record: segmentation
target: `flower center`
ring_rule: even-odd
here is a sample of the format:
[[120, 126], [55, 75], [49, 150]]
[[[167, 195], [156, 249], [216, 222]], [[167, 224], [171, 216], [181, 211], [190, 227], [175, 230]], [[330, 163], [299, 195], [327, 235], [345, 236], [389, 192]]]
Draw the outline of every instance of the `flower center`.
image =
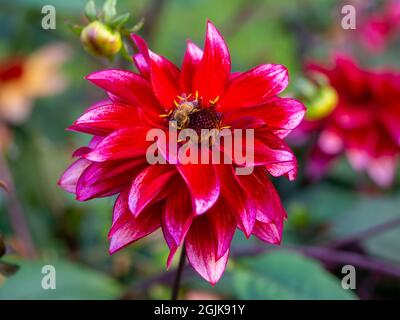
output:
[[180, 97], [180, 103], [176, 103], [176, 107], [170, 115], [169, 119], [177, 122], [176, 123], [177, 129], [181, 130], [188, 128], [195, 130], [199, 134], [201, 133], [201, 129], [219, 129], [222, 116], [221, 113], [217, 112], [215, 108], [214, 103], [210, 103], [210, 105], [206, 108], [201, 105], [200, 101], [196, 99], [190, 100], [190, 97]]

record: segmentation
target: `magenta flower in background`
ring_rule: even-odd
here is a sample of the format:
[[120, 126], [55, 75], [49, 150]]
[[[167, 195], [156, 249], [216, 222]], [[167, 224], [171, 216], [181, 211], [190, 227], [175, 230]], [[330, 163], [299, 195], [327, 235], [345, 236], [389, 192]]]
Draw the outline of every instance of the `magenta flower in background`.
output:
[[328, 77], [330, 84], [336, 91], [338, 95], [338, 102], [332, 113], [321, 119], [304, 121], [299, 129], [300, 133], [317, 134], [318, 138], [315, 146], [311, 153], [311, 158], [308, 164], [308, 173], [315, 178], [322, 176], [332, 161], [342, 154], [346, 155], [352, 167], [358, 171], [365, 171], [378, 186], [387, 187], [392, 183], [395, 175], [400, 149], [400, 73], [388, 70], [375, 71], [362, 69], [354, 60], [348, 57], [338, 56], [332, 69], [317, 65], [311, 65], [309, 69], [314, 72], [320, 73]]
[[[288, 72], [284, 66], [269, 64], [261, 65], [245, 72], [231, 73], [231, 62], [227, 45], [216, 28], [208, 21], [204, 52], [189, 40], [181, 69], [165, 58], [149, 50], [144, 40], [136, 35], [132, 35], [139, 52], [132, 57], [140, 74], [129, 71], [113, 69], [96, 72], [86, 78], [107, 93], [109, 98], [90, 107], [69, 129], [94, 136], [89, 145], [76, 150], [74, 155], [77, 159], [65, 172], [58, 183], [67, 191], [76, 194], [76, 198], [81, 201], [118, 194], [115, 204], [111, 228], [109, 235], [111, 254], [160, 228], [170, 251], [167, 263], [168, 267], [178, 248], [184, 244], [189, 261], [196, 271], [211, 284], [215, 284], [223, 273], [228, 259], [232, 237], [238, 227], [247, 237], [253, 235], [268, 243], [277, 244], [281, 242], [283, 224], [286, 214], [279, 197], [268, 176], [286, 176], [291, 180], [296, 177], [297, 163], [295, 156], [283, 140], [302, 120], [305, 110], [301, 103], [293, 99], [277, 97], [288, 85]], [[178, 120], [179, 129], [244, 129], [251, 128], [255, 130], [255, 154], [253, 175], [238, 176], [233, 172], [237, 164], [148, 164], [146, 160], [146, 150], [152, 143], [145, 140], [148, 131], [154, 127], [168, 132], [168, 120]], [[197, 112], [188, 114], [186, 121], [180, 121], [176, 111], [189, 101]]]
[[359, 35], [362, 42], [367, 49], [374, 53], [379, 53], [385, 50], [389, 42], [397, 37], [399, 39], [400, 29], [400, 0], [392, 0], [386, 2], [381, 12], [377, 12], [368, 16], [366, 16], [361, 19]]

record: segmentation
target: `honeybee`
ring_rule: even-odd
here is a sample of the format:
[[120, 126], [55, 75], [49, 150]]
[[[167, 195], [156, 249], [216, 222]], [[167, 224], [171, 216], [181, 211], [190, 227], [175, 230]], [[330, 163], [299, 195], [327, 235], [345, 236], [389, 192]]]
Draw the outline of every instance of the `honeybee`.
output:
[[186, 101], [181, 104], [177, 106], [177, 107], [173, 112], [171, 116], [171, 119], [175, 120], [177, 123], [177, 129], [181, 130], [182, 129], [186, 128], [189, 124], [190, 118], [189, 119], [190, 114], [192, 114], [200, 110], [198, 108], [198, 103], [194, 101]]

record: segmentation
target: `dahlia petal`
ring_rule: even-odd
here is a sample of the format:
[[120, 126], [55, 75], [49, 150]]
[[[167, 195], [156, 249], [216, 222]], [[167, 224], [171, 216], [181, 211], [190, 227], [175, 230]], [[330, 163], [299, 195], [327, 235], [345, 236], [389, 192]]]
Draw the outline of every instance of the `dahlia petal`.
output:
[[276, 177], [291, 173], [289, 177], [291, 181], [295, 178], [297, 171], [297, 161], [295, 156], [290, 148], [283, 140], [266, 130], [260, 130], [256, 132], [254, 164], [264, 164], [270, 174]]
[[375, 128], [371, 126], [371, 127], [358, 130], [353, 130], [347, 133], [343, 138], [346, 143], [346, 155], [352, 167], [356, 170], [361, 171], [367, 167], [373, 155], [376, 151], [380, 142], [380, 134]]
[[92, 73], [85, 78], [94, 84], [110, 93], [118, 98], [118, 102], [122, 101], [126, 103], [138, 106], [144, 110], [144, 111], [153, 113], [158, 116], [163, 110], [154, 95], [148, 81], [139, 75], [129, 71], [116, 69], [110, 69]]
[[102, 100], [101, 100], [95, 103], [86, 109], [86, 112], [90, 111], [91, 109], [95, 109], [95, 108], [105, 105], [110, 104], [114, 101], [111, 99], [104, 99]]
[[181, 179], [175, 179], [171, 185], [172, 192], [168, 196], [163, 216], [163, 223], [168, 231], [169, 236], [170, 235], [177, 246], [180, 246], [188, 231], [193, 219], [194, 215], [191, 202], [191, 197], [189, 191], [184, 183]]
[[335, 57], [335, 65], [334, 69], [329, 69], [319, 65], [312, 63], [307, 66], [308, 70], [321, 73], [328, 77], [333, 87], [342, 89], [350, 96], [359, 96], [366, 92], [367, 86], [368, 85], [365, 71], [361, 70], [356, 64], [351, 57], [340, 54]]
[[371, 159], [367, 167], [367, 171], [372, 180], [379, 186], [383, 188], [389, 187], [392, 183], [394, 179], [396, 172], [396, 160], [395, 156], [379, 156], [381, 157]]
[[281, 148], [275, 149], [265, 143], [265, 140], [260, 140], [256, 138], [254, 148], [255, 149], [254, 156], [254, 165], [272, 165], [276, 164], [289, 162], [293, 160], [293, 154], [289, 151], [285, 149]]
[[81, 117], [79, 117], [69, 129], [80, 132], [102, 136], [107, 135], [114, 131], [131, 126], [139, 126], [142, 122], [140, 109], [128, 105], [111, 103], [94, 108], [92, 108], [84, 113]]
[[356, 96], [362, 95], [366, 90], [368, 85], [367, 81], [367, 77], [365, 75], [365, 71], [361, 70], [350, 56], [341, 54], [335, 57], [336, 71], [331, 78], [331, 80], [335, 87], [344, 87], [351, 95]]
[[224, 122], [223, 126], [227, 125], [233, 129], [251, 129], [263, 126], [265, 125], [265, 122], [261, 119], [255, 117], [249, 116], [243, 116], [233, 120], [228, 120], [229, 122], [226, 121], [225, 117], [223, 118]]
[[84, 157], [95, 162], [101, 162], [105, 161], [132, 158], [145, 155], [150, 142], [145, 140], [148, 131], [148, 127], [134, 127], [132, 128], [126, 128], [116, 131], [104, 138], [94, 150]]
[[130, 213], [128, 205], [128, 192], [122, 192], [116, 201], [120, 202], [114, 207], [121, 211], [116, 214], [118, 218], [114, 223], [109, 235], [110, 242], [109, 251], [112, 254], [120, 250], [126, 246], [144, 237], [158, 229], [160, 227], [162, 203], [158, 203], [146, 209], [143, 215], [136, 218]]
[[209, 20], [207, 26], [207, 30], [203, 56], [195, 76], [194, 78], [193, 89], [199, 92], [200, 97], [207, 103], [208, 101], [216, 99], [218, 97], [222, 97], [229, 77], [231, 66], [231, 62], [228, 48], [224, 40], [217, 29], [213, 25]]
[[140, 73], [145, 79], [150, 80], [150, 67], [143, 54], [142, 53], [138, 53], [134, 55], [133, 56], [133, 60], [137, 68]]
[[228, 251], [237, 226], [236, 220], [228, 203], [223, 200], [219, 200], [207, 213], [210, 222], [214, 228], [217, 239], [217, 245], [216, 258], [217, 260], [223, 257], [227, 251]]
[[234, 163], [240, 166], [252, 167], [264, 165], [272, 176], [278, 176], [287, 175], [291, 180], [295, 178], [297, 171], [297, 161], [292, 151], [284, 141], [272, 133], [265, 129], [255, 130], [254, 146], [248, 146], [249, 141], [246, 137], [242, 137], [242, 141], [241, 148], [236, 149], [234, 144], [233, 150], [230, 148], [224, 148], [224, 146], [219, 146], [225, 155], [231, 158]]
[[99, 143], [104, 139], [104, 137], [98, 136], [93, 136], [88, 145], [88, 147], [92, 149], [96, 148]]
[[77, 149], [73, 152], [72, 157], [81, 157], [90, 152], [91, 150], [92, 152], [92, 149], [86, 146], [82, 146], [84, 147], [81, 147]]
[[256, 211], [256, 219], [264, 223], [270, 223], [278, 220], [282, 220], [287, 215], [281, 203], [279, 196], [270, 180], [268, 178], [264, 168], [259, 167], [255, 169], [253, 174], [245, 176], [245, 175], [237, 177], [243, 187], [246, 191], [246, 196], [251, 199], [253, 205]]
[[147, 44], [144, 39], [139, 36], [136, 34], [131, 34], [131, 37], [133, 41], [136, 45], [139, 51], [143, 56], [144, 60], [150, 65], [149, 49], [148, 48]]
[[342, 103], [339, 108], [338, 108], [333, 112], [332, 116], [338, 126], [346, 130], [351, 129], [363, 128], [364, 127], [370, 125], [370, 123], [374, 121], [375, 114], [368, 108], [362, 109], [364, 108], [354, 108], [351, 106], [346, 105]]
[[165, 188], [167, 184], [174, 175], [176, 171], [175, 172], [174, 168], [168, 165], [153, 165], [146, 168], [141, 172], [137, 176], [133, 182], [130, 190], [129, 199], [129, 207], [132, 214], [136, 217], [141, 213], [146, 206], [154, 200], [161, 191]]
[[81, 175], [91, 163], [91, 162], [85, 159], [81, 158], [72, 163], [66, 170], [63, 174], [58, 182], [59, 185], [66, 191], [70, 193], [76, 193], [76, 189], [77, 183]]
[[185, 165], [178, 165], [177, 168], [190, 190], [193, 201], [193, 207], [198, 215], [205, 213], [208, 209], [212, 207], [219, 197], [220, 189], [220, 182], [216, 173], [215, 167], [213, 165], [201, 164], [187, 164]]
[[168, 110], [174, 108], [174, 101], [178, 95], [182, 93], [179, 83], [180, 72], [178, 68], [171, 62], [169, 60], [150, 51], [151, 81], [153, 91], [161, 104], [165, 110]]
[[266, 65], [261, 65], [239, 75], [227, 86], [225, 93], [220, 102], [220, 106], [223, 110], [227, 110], [244, 107], [248, 107], [262, 104], [272, 97], [273, 97], [282, 92], [286, 87], [288, 83], [288, 71], [283, 65], [264, 64]]
[[305, 106], [295, 99], [275, 97], [269, 100], [267, 103], [260, 105], [243, 109], [236, 109], [229, 112], [229, 111], [224, 114], [224, 125], [235, 125], [236, 122], [243, 118], [250, 117], [258, 121], [253, 128], [259, 127], [263, 124], [267, 125], [270, 130], [279, 137], [282, 138], [286, 137], [289, 133], [299, 125], [305, 114]]
[[112, 231], [115, 225], [119, 224], [120, 226], [123, 222], [124, 219], [126, 221], [131, 218], [131, 213], [128, 211], [126, 209], [129, 193], [129, 188], [127, 187], [121, 191], [116, 200], [114, 203], [112, 218], [112, 223], [111, 228], [109, 232], [108, 237], [109, 239], [112, 235]]
[[72, 156], [75, 157], [82, 157], [90, 152], [102, 141], [104, 137], [100, 136], [93, 136], [88, 145], [88, 146], [81, 147], [74, 151]]
[[366, 168], [367, 167], [370, 160], [370, 156], [368, 152], [367, 151], [362, 149], [351, 148], [347, 150], [346, 151], [346, 155], [351, 165], [356, 171], [360, 171]]
[[252, 234], [253, 229], [256, 219], [257, 212], [255, 207], [252, 202], [252, 196], [250, 192], [249, 195], [241, 185], [238, 179], [241, 176], [236, 176], [231, 165], [218, 165], [217, 168], [221, 183], [221, 191], [222, 201], [226, 201], [229, 206], [232, 213], [235, 217], [239, 226], [244, 232], [247, 238]]
[[189, 261], [193, 267], [202, 277], [213, 285], [217, 283], [225, 270], [229, 254], [229, 249], [219, 260], [216, 255], [217, 240], [215, 232], [206, 215], [195, 218], [190, 228], [185, 241], [186, 252]]
[[167, 270], [170, 268], [177, 251], [179, 247], [175, 244], [170, 249], [169, 256], [168, 254], [166, 266]]
[[328, 154], [337, 154], [342, 151], [342, 150], [344, 146], [344, 142], [342, 138], [338, 132], [333, 128], [326, 127], [320, 134], [318, 138], [318, 145], [320, 149], [324, 152]]
[[86, 201], [90, 199], [109, 196], [117, 193], [121, 191], [123, 187], [125, 187], [139, 171], [145, 163], [143, 159], [138, 160], [124, 161], [110, 161], [98, 163], [96, 162], [90, 164], [80, 177], [77, 183], [76, 194], [78, 201]]
[[[166, 265], [167, 269], [169, 269], [171, 265], [178, 248], [179, 248], [169, 231], [165, 223], [165, 214], [162, 214], [162, 220], [161, 225], [164, 238], [167, 244], [170, 251], [167, 260]], [[165, 209], [164, 207], [164, 211], [165, 213]]]
[[182, 65], [182, 69], [180, 77], [180, 85], [184, 92], [189, 93], [193, 93], [193, 87], [192, 85], [193, 79], [203, 55], [203, 51], [196, 45], [192, 42], [188, 40], [187, 46]]
[[232, 72], [229, 76], [229, 81], [227, 82], [230, 82], [234, 80], [236, 78], [244, 72]]
[[389, 134], [397, 146], [400, 146], [400, 105], [395, 105], [395, 107], [391, 109], [386, 110], [382, 110], [381, 116], [384, 124]]
[[267, 223], [259, 221], [257, 221], [254, 227], [253, 234], [261, 240], [268, 243], [273, 244], [280, 244], [282, 239], [283, 224], [284, 223], [280, 221], [276, 223], [270, 222], [272, 223]]

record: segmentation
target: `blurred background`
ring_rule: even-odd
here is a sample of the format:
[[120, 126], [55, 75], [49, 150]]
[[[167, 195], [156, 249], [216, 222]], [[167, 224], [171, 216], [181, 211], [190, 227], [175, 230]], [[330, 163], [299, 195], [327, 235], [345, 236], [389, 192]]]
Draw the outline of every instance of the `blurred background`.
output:
[[[84, 50], [71, 25], [88, 23], [83, 14], [86, 1], [70, 0], [0, 0], [0, 183], [0, 254], [6, 253], [0, 258], [0, 299], [169, 299], [174, 272], [164, 269], [168, 250], [160, 232], [145, 238], [112, 256], [108, 254], [107, 232], [111, 224], [113, 198], [98, 199], [82, 203], [59, 188], [56, 183], [64, 169], [71, 163], [71, 152], [88, 141], [89, 137], [64, 130], [92, 103], [103, 98], [102, 92], [89, 84], [83, 77], [93, 71], [105, 68], [118, 62], [133, 70], [134, 66], [122, 61], [112, 62], [92, 56]], [[307, 145], [295, 145], [294, 150], [299, 159], [299, 178], [293, 183], [282, 178], [274, 180], [288, 213], [282, 245], [279, 249], [264, 244], [253, 238], [246, 240], [240, 235], [234, 238], [232, 255], [225, 274], [216, 286], [212, 287], [190, 269], [185, 270], [181, 299], [387, 299], [400, 297], [400, 181], [398, 171], [394, 184], [383, 190], [375, 186], [366, 175], [354, 171], [343, 156], [319, 182], [312, 182], [304, 176], [304, 165], [309, 149]], [[400, 30], [392, 23], [388, 23], [373, 37], [362, 32], [373, 17], [385, 21], [386, 7], [390, 1], [282, 0], [119, 0], [117, 7], [119, 13], [130, 12], [130, 26], [144, 18], [144, 26], [137, 32], [147, 40], [152, 50], [165, 56], [179, 65], [182, 59], [187, 37], [202, 46], [204, 39], [206, 18], [210, 19], [223, 34], [229, 46], [234, 71], [243, 71], [261, 63], [278, 63], [287, 66], [292, 82], [284, 95], [298, 95], [296, 80], [304, 78], [303, 67], [307, 61], [330, 62], [331, 53], [337, 50], [351, 51], [365, 67], [384, 66], [400, 71]], [[350, 3], [357, 7], [357, 30], [344, 30], [341, 26], [341, 6]], [[42, 290], [42, 267], [47, 264], [55, 265], [57, 273], [57, 290]], [[56, 30], [43, 30], [41, 9], [48, 3], [56, 8]], [[344, 290], [341, 285], [343, 265], [353, 265], [356, 269], [356, 290]], [[6, 79], [28, 73], [29, 81], [6, 88]], [[15, 102], [3, 107], [2, 100]]]

